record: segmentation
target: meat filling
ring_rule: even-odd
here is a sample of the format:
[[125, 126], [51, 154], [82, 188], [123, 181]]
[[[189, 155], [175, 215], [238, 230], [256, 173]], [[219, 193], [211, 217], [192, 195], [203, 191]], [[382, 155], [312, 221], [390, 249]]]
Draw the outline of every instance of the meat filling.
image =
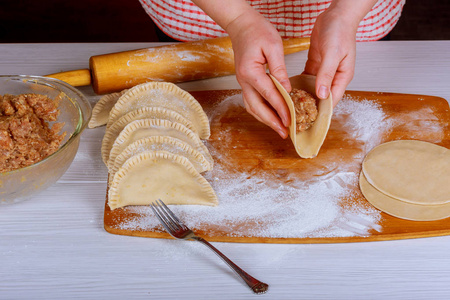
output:
[[301, 132], [306, 130], [310, 128], [316, 119], [318, 114], [317, 104], [316, 103], [316, 99], [312, 97], [312, 95], [303, 90], [294, 88], [290, 93], [290, 95], [293, 101], [296, 115], [296, 131]]
[[64, 124], [62, 123], [55, 123], [51, 128], [48, 122], [56, 121], [59, 111], [55, 102], [47, 96], [35, 94], [8, 95], [0, 96], [0, 172], [5, 172], [28, 166], [42, 160], [56, 151], [59, 147], [66, 133], [59, 134]]

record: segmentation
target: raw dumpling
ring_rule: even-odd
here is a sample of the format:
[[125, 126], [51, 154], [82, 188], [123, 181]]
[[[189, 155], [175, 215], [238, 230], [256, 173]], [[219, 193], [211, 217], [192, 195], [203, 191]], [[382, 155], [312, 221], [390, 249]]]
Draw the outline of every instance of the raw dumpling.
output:
[[201, 139], [207, 139], [210, 135], [210, 128], [208, 119], [203, 109], [196, 99], [187, 92], [181, 89], [172, 83], [164, 82], [148, 82], [134, 87], [127, 91], [117, 102], [112, 109], [109, 116], [107, 127], [109, 127], [119, 118], [130, 111], [143, 107], [152, 107], [154, 106], [167, 108], [177, 112], [192, 122]]
[[136, 110], [131, 111], [121, 117], [113, 123], [110, 127], [106, 128], [105, 134], [103, 140], [102, 139], [101, 153], [103, 161], [106, 164], [109, 158], [110, 151], [115, 140], [120, 133], [127, 125], [133, 121], [143, 119], [163, 119], [182, 124], [183, 125], [192, 130], [194, 129], [192, 123], [178, 113], [169, 109], [164, 108], [160, 107], [143, 107]]
[[179, 139], [166, 136], [153, 136], [146, 138], [140, 139], [126, 147], [116, 158], [112, 167], [109, 173], [113, 174], [131, 157], [140, 153], [145, 152], [153, 151], [166, 152], [186, 157], [193, 165], [199, 173], [211, 170], [213, 166], [202, 154], [187, 143]]
[[187, 143], [204, 155], [207, 160], [212, 164], [213, 160], [208, 150], [196, 134], [181, 124], [168, 121], [169, 120], [155, 119], [144, 119], [138, 120], [132, 122], [125, 127], [116, 139], [112, 147], [107, 164], [108, 170], [112, 169], [116, 157], [130, 144], [140, 139], [153, 136], [168, 136], [177, 138]]
[[88, 125], [89, 128], [93, 128], [102, 126], [107, 124], [110, 112], [113, 107], [117, 101], [127, 90], [123, 90], [123, 91], [115, 93], [108, 94], [101, 97], [94, 107], [92, 111], [92, 115]]
[[130, 158], [118, 171], [114, 176], [109, 188], [108, 199], [108, 204], [111, 209], [132, 205], [148, 205], [159, 198], [167, 204], [183, 204], [216, 206], [218, 202], [217, 196], [208, 181], [196, 171], [192, 164], [184, 157], [168, 153], [152, 152], [144, 152]]

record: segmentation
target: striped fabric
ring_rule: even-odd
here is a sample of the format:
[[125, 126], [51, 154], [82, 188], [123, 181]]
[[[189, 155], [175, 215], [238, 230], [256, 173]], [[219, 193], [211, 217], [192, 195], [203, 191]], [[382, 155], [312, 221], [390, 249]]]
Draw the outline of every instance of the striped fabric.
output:
[[[198, 7], [189, 0], [139, 0], [145, 10], [160, 29], [167, 35], [177, 40], [184, 41], [190, 41], [225, 36], [226, 32]], [[283, 0], [247, 0], [252, 6], [275, 26], [283, 38], [310, 36], [317, 16], [329, 6], [332, 1], [302, 0], [293, 1]], [[405, 0], [379, 0], [359, 25], [357, 33], [357, 41], [372, 41], [380, 39], [389, 33], [395, 25], [400, 17]]]

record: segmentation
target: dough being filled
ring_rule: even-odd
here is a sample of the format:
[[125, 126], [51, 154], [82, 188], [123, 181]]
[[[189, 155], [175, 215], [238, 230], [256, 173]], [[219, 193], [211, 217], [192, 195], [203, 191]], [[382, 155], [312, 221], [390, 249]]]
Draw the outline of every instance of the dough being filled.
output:
[[442, 204], [450, 202], [450, 150], [434, 144], [426, 142], [414, 140], [400, 140], [382, 144], [372, 149], [363, 162], [362, 169], [366, 179], [372, 186], [384, 194], [391, 197], [410, 203], [428, 205]]
[[[318, 154], [328, 132], [331, 121], [333, 110], [333, 105], [331, 93], [327, 99], [323, 100], [318, 100], [318, 115], [311, 127], [304, 131], [297, 131], [295, 106], [289, 94], [279, 82], [271, 75], [269, 75], [285, 100], [290, 111], [291, 123], [289, 127], [289, 135], [299, 156], [303, 158], [313, 158]], [[309, 75], [298, 75], [290, 78], [292, 88], [301, 89], [316, 97], [315, 90], [315, 85], [316, 77]]]
[[116, 158], [109, 174], [114, 174], [127, 160], [133, 156], [143, 152], [149, 152], [153, 151], [166, 152], [186, 157], [193, 165], [200, 174], [213, 168], [212, 164], [202, 154], [187, 143], [179, 139], [166, 136], [153, 136], [146, 138], [140, 139], [126, 147]]
[[203, 109], [196, 99], [187, 92], [179, 88], [172, 83], [164, 82], [148, 82], [134, 87], [129, 90], [123, 95], [119, 99], [110, 112], [107, 127], [109, 127], [118, 119], [125, 114], [133, 110], [143, 107], [163, 107], [177, 112], [187, 119], [191, 121], [199, 135], [201, 139], [207, 139], [210, 135], [210, 128], [208, 119]]
[[144, 152], [130, 158], [114, 176], [110, 185], [108, 197], [108, 204], [112, 210], [121, 207], [131, 205], [148, 205], [159, 198], [167, 204], [183, 204], [216, 206], [218, 202], [217, 196], [207, 180], [198, 173], [188, 159], [184, 157], [168, 153], [150, 152]]
[[105, 134], [102, 142], [101, 151], [103, 162], [106, 164], [109, 158], [110, 151], [115, 140], [123, 129], [130, 123], [136, 120], [147, 119], [162, 119], [167, 120], [181, 124], [192, 130], [194, 129], [192, 123], [178, 113], [169, 109], [164, 108], [160, 107], [143, 107], [136, 110], [131, 111], [121, 117], [113, 123], [110, 127], [106, 128]]

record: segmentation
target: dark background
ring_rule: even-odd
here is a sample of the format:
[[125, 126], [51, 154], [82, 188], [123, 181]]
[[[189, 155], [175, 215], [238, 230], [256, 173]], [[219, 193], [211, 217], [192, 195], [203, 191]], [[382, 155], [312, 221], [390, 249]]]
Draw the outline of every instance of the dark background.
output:
[[[92, 1], [80, 0], [52, 0], [30, 1], [0, 0], [0, 43], [47, 43], [70, 42], [151, 42], [158, 41], [154, 24], [141, 6], [138, 0], [96, 0]], [[407, 0], [399, 22], [390, 35], [390, 40], [450, 40], [450, 0]]]

